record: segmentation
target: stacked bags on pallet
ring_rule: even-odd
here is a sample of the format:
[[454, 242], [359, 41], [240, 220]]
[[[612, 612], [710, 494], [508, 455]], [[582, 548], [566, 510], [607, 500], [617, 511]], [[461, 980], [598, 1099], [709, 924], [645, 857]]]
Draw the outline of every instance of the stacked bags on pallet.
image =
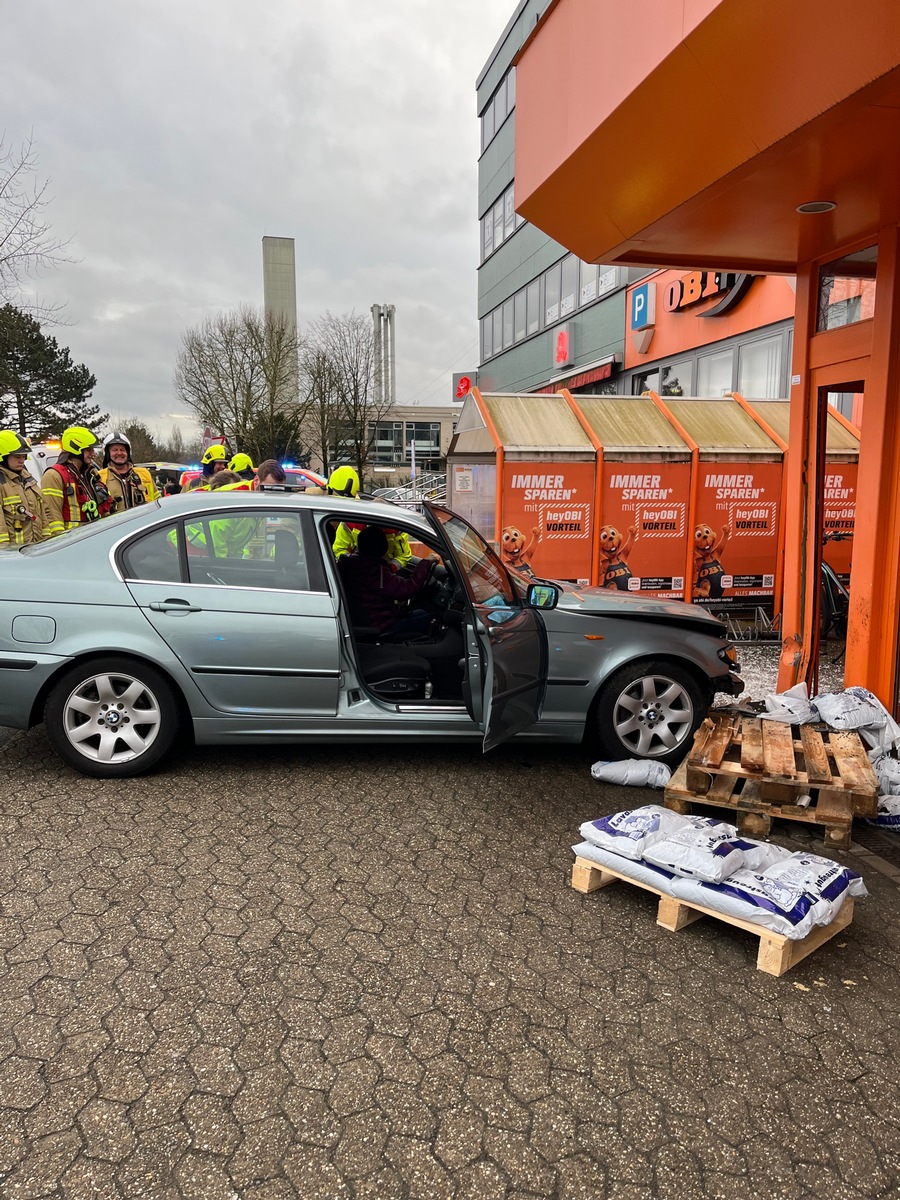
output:
[[579, 829], [583, 841], [572, 848], [576, 855], [681, 900], [764, 927], [793, 940], [805, 938], [815, 925], [830, 925], [848, 896], [862, 897], [868, 894], [860, 875], [832, 860], [813, 854], [792, 852], [771, 843], [742, 837], [734, 826], [714, 818], [680, 815], [656, 805], [647, 805], [584, 823]]

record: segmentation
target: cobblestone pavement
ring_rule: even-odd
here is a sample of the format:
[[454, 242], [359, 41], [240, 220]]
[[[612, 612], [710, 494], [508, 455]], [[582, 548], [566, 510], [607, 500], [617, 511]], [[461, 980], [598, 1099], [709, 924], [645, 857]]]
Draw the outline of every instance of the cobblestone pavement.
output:
[[328, 1197], [637, 1200], [778, 1200], [900, 1197], [898, 894], [899, 873], [871, 853], [847, 858], [864, 872], [872, 894], [848, 931], [778, 980], [755, 971], [756, 938], [708, 920], [671, 934], [656, 927], [654, 898], [624, 884], [587, 897], [566, 886], [579, 821], [650, 798], [648, 793], [601, 787], [590, 779], [584, 754], [558, 749], [506, 748], [483, 759], [470, 749], [285, 749], [260, 752], [198, 750], [150, 779], [108, 783], [78, 778], [52, 758], [42, 729], [10, 740], [2, 751], [7, 787], [0, 805], [0, 1193], [9, 1200], [35, 1197], [246, 1200]]

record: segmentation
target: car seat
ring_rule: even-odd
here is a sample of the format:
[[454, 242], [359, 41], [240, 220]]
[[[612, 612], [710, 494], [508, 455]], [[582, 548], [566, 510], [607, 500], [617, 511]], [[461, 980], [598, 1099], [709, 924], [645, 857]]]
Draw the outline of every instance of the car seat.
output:
[[391, 699], [425, 699], [430, 696], [431, 690], [429, 662], [415, 654], [413, 650], [399, 645], [374, 645], [359, 642], [356, 647], [357, 658], [361, 674], [367, 686], [380, 697]]

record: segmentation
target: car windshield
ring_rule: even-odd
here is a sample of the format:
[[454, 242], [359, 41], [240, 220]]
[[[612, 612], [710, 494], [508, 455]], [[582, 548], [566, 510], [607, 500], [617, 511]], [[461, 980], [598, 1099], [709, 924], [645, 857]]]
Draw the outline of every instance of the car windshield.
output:
[[74, 541], [79, 541], [118, 526], [124, 526], [139, 519], [150, 511], [158, 510], [160, 506], [158, 501], [148, 505], [141, 505], [96, 521], [85, 523], [76, 528], [44, 541], [23, 547], [20, 552], [29, 556], [39, 556], [53, 553], [58, 549], [72, 545]]
[[445, 510], [433, 509], [434, 515], [438, 518], [454, 549], [465, 574], [465, 580], [473, 603], [489, 606], [516, 606], [518, 599], [507, 573], [494, 552], [474, 528], [457, 516]]

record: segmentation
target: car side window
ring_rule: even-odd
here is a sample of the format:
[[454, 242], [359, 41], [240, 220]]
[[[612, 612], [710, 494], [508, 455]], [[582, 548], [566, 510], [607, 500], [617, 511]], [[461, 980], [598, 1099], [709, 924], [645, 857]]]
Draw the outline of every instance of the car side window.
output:
[[125, 579], [173, 583], [181, 583], [181, 573], [177, 545], [176, 526], [172, 524], [157, 528], [131, 542], [122, 553], [121, 565]]
[[254, 509], [226, 515], [221, 513], [200, 517], [194, 516], [184, 522], [189, 580], [191, 584], [307, 591], [311, 588], [300, 518], [297, 513], [264, 512]]
[[508, 609], [517, 608], [519, 603], [508, 574], [494, 552], [474, 528], [453, 514], [439, 509], [437, 514], [463, 569], [465, 581], [471, 598], [475, 604]]

